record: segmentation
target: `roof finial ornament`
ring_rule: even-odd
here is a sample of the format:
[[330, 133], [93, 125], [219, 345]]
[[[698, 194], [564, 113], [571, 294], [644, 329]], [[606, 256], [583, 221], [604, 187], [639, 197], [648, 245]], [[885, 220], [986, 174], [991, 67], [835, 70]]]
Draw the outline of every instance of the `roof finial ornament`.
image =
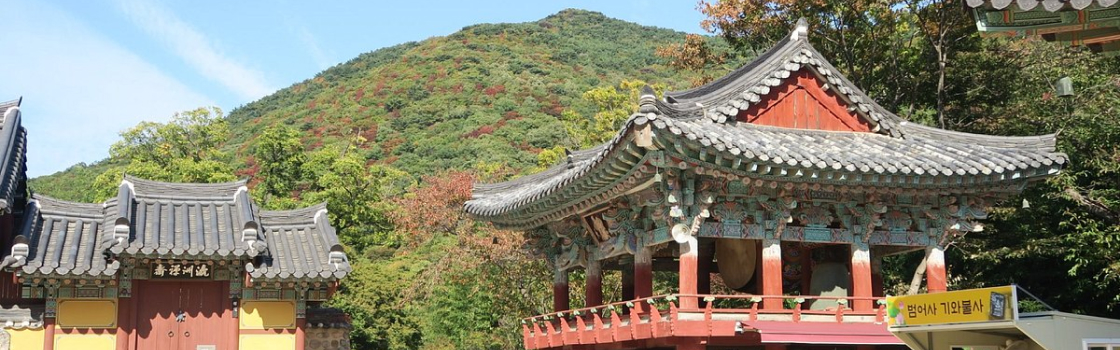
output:
[[808, 37], [808, 25], [807, 20], [802, 16], [797, 22], [795, 27], [791, 35], [791, 40], [800, 40]]
[[656, 94], [652, 88], [648, 85], [644, 85], [641, 90], [639, 101], [639, 113], [657, 113], [656, 102]]

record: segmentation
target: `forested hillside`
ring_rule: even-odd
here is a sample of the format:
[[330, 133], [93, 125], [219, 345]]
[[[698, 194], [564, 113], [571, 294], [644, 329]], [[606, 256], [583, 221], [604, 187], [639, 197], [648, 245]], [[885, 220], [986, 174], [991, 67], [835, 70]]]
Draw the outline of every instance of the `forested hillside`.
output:
[[[883, 105], [910, 120], [954, 130], [1004, 135], [1033, 135], [1060, 132], [1058, 150], [1070, 155], [1071, 164], [1058, 177], [1026, 189], [1023, 197], [996, 204], [984, 230], [958, 239], [947, 249], [951, 289], [1019, 283], [1058, 309], [1120, 318], [1120, 182], [1120, 59], [1032, 39], [983, 38], [956, 2], [832, 0], [817, 2], [729, 0], [702, 6], [708, 28], [723, 38], [696, 36], [614, 20], [594, 12], [567, 10], [529, 24], [477, 24], [450, 35], [373, 51], [225, 114], [215, 109], [186, 110], [167, 123], [144, 123], [124, 132], [107, 160], [32, 180], [32, 190], [71, 200], [95, 201], [108, 197], [123, 173], [165, 181], [224, 181], [247, 177], [264, 207], [287, 208], [325, 201], [356, 266], [332, 303], [353, 317], [355, 349], [516, 349], [520, 344], [519, 317], [544, 313], [551, 307], [550, 275], [544, 263], [523, 248], [523, 236], [474, 222], [460, 211], [474, 181], [496, 181], [532, 173], [560, 158], [564, 149], [582, 148], [607, 139], [636, 107], [636, 90], [647, 83], [659, 91], [684, 89], [729, 71], [786, 33], [799, 16], [808, 18], [813, 29], [808, 39], [846, 75]], [[906, 293], [919, 256], [902, 256], [883, 263], [891, 292]], [[1077, 91], [1074, 97], [1055, 98], [1052, 81], [1069, 75]], [[606, 299], [618, 301], [618, 273], [605, 274]], [[581, 274], [572, 273], [572, 306], [582, 305]]]

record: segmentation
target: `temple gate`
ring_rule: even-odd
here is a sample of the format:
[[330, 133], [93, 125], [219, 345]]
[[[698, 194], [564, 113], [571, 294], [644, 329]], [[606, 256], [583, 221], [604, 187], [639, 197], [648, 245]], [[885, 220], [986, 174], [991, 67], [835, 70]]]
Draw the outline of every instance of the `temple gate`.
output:
[[103, 203], [73, 203], [36, 195], [28, 197], [26, 182], [26, 131], [21, 125], [20, 100], [0, 103], [0, 241], [0, 349], [77, 349], [84, 350], [175, 349], [206, 350], [235, 349], [348, 349], [349, 318], [338, 310], [320, 307], [352, 269], [328, 217], [325, 204], [287, 211], [263, 211], [252, 201], [244, 181], [219, 184], [164, 183], [126, 176], [118, 188], [118, 196]]

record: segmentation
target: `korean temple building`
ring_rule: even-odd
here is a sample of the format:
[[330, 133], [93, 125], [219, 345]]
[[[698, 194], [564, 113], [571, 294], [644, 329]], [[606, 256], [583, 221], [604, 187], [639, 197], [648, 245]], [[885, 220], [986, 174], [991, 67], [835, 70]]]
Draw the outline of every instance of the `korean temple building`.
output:
[[25, 160], [26, 132], [20, 122], [19, 100], [0, 104], [0, 207], [4, 215], [0, 219], [0, 349], [138, 350], [143, 349], [200, 350], [249, 349], [349, 349], [347, 317], [338, 310], [319, 307], [335, 290], [352, 268], [328, 219], [325, 205], [285, 211], [262, 211], [252, 200], [244, 181], [215, 184], [165, 183], [124, 176], [116, 196], [103, 203], [75, 203], [27, 193]]
[[1018, 36], [1039, 36], [1045, 40], [1059, 42], [1073, 46], [1084, 46], [1093, 51], [1114, 55], [1120, 52], [1120, 0], [966, 0], [965, 2], [972, 11], [978, 30], [983, 34]]
[[[1055, 136], [1009, 137], [962, 133], [914, 124], [885, 109], [838, 72], [807, 40], [808, 29], [803, 20], [790, 34], [752, 62], [707, 85], [658, 97], [647, 87], [637, 109], [613, 139], [594, 148], [576, 151], [552, 168], [503, 183], [474, 185], [473, 196], [463, 210], [500, 228], [524, 231], [532, 247], [554, 267], [554, 311], [523, 319], [522, 333], [525, 349], [800, 349], [821, 346], [842, 349], [905, 349], [902, 342], [887, 331], [880, 259], [885, 256], [922, 251], [927, 262], [925, 282], [930, 293], [947, 290], [944, 244], [964, 232], [977, 231], [990, 206], [1021, 192], [1027, 185], [1058, 173], [1068, 157], [1055, 151]], [[602, 275], [611, 270], [621, 271], [622, 300], [603, 300]], [[570, 305], [569, 273], [581, 269], [585, 277], [585, 305]], [[674, 277], [668, 294], [654, 295], [654, 271]]]

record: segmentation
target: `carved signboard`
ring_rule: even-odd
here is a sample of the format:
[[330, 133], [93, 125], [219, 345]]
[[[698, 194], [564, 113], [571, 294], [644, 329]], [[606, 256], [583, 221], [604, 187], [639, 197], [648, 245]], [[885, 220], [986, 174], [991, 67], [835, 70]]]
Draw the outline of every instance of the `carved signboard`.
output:
[[213, 273], [213, 266], [211, 262], [197, 263], [163, 262], [151, 263], [151, 279], [212, 279]]

